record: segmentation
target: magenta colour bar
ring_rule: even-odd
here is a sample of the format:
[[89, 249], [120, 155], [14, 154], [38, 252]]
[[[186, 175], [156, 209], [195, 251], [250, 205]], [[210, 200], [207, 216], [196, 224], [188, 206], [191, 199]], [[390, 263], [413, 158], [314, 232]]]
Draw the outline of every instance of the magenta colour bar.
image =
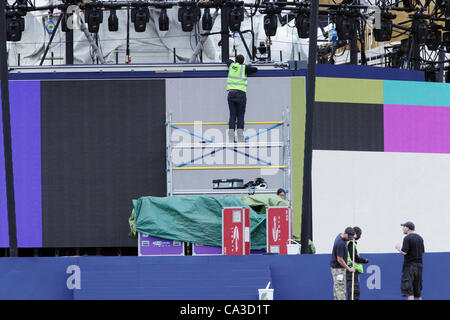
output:
[[411, 105], [396, 105], [384, 104], [384, 148], [385, 152], [404, 152], [427, 153], [450, 153], [450, 107], [415, 106]]

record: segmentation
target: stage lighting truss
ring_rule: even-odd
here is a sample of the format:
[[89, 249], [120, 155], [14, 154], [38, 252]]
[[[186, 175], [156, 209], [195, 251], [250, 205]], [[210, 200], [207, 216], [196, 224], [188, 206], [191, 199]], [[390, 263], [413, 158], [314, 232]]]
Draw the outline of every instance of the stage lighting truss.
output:
[[[160, 0], [63, 0], [57, 3], [39, 7], [35, 7], [32, 0], [16, 0], [13, 4], [6, 2], [6, 29], [8, 41], [20, 41], [25, 27], [25, 15], [30, 11], [57, 10], [63, 15], [60, 25], [63, 32], [69, 31], [74, 18], [70, 7], [74, 5], [84, 12], [85, 21], [90, 33], [98, 33], [103, 19], [104, 11], [109, 11], [108, 31], [118, 31], [119, 23], [116, 10], [131, 10], [131, 20], [136, 32], [144, 32], [150, 19], [150, 8], [160, 9], [158, 23], [159, 31], [169, 31], [169, 18], [167, 8], [178, 7], [178, 19], [184, 32], [192, 32], [201, 18], [201, 29], [209, 32], [213, 26], [212, 9], [220, 10], [222, 19], [226, 20], [229, 30], [221, 30], [221, 32], [240, 32], [242, 22], [246, 16], [245, 9], [250, 13], [247, 18], [254, 17], [257, 12], [263, 14], [264, 32], [268, 39], [276, 35], [279, 23], [283, 26], [294, 27], [288, 23], [295, 18], [295, 25], [299, 38], [309, 38], [311, 1], [307, 0], [256, 0], [252, 3], [239, 0], [188, 0], [182, 1]], [[384, 0], [375, 2], [381, 13], [381, 22], [379, 28], [372, 30], [376, 42], [385, 42], [399, 36], [406, 35], [409, 49], [398, 58], [402, 66], [417, 68], [417, 61], [420, 60], [420, 68], [423, 69], [428, 59], [422, 57], [425, 50], [432, 51], [444, 50], [450, 54], [450, 0]], [[359, 4], [351, 0], [342, 0], [337, 3], [319, 3], [319, 15], [324, 16], [335, 23], [340, 45], [345, 46], [349, 40], [360, 39], [365, 34], [366, 22], [373, 17], [372, 5]], [[397, 24], [391, 20], [396, 16], [391, 13], [399, 11], [407, 12], [406, 22], [412, 21], [411, 25], [404, 23]], [[418, 55], [411, 50], [412, 46], [420, 46], [422, 56]], [[258, 51], [268, 50], [270, 43], [267, 47], [259, 46]], [[252, 48], [256, 51], [254, 42]]]

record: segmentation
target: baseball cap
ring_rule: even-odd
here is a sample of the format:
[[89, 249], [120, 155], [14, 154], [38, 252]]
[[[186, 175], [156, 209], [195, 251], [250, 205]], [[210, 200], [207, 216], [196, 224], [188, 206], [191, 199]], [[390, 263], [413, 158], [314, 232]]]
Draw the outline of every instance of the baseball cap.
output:
[[411, 230], [415, 230], [415, 226], [413, 222], [409, 221], [407, 222], [406, 222], [400, 225], [403, 226], [407, 227]]
[[353, 239], [355, 234], [355, 230], [351, 227], [347, 227], [344, 232], [348, 234], [349, 239], [351, 240]]

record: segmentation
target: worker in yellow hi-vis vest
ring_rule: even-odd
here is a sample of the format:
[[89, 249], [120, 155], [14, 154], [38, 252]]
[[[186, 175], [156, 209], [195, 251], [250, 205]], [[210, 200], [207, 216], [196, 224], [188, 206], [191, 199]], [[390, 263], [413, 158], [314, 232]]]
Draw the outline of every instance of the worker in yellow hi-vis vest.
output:
[[[347, 291], [347, 300], [360, 300], [360, 288], [359, 275], [363, 273], [363, 268], [362, 264], [368, 263], [368, 259], [363, 258], [359, 256], [359, 253], [356, 240], [360, 240], [362, 233], [362, 229], [356, 226], [352, 228], [355, 230], [355, 235], [354, 239], [347, 242], [348, 252], [347, 261], [347, 265], [352, 266], [356, 269], [353, 276], [351, 272], [346, 274]], [[352, 262], [354, 253], [354, 263]]]
[[235, 130], [237, 126], [237, 138], [238, 142], [245, 142], [244, 135], [244, 118], [246, 106], [247, 76], [258, 71], [258, 69], [249, 65], [244, 65], [244, 56], [240, 54], [236, 56], [236, 63], [232, 60], [228, 60], [227, 65], [229, 69], [227, 81], [227, 85], [228, 97], [227, 97], [229, 108], [229, 117], [228, 140], [231, 142], [235, 142]]

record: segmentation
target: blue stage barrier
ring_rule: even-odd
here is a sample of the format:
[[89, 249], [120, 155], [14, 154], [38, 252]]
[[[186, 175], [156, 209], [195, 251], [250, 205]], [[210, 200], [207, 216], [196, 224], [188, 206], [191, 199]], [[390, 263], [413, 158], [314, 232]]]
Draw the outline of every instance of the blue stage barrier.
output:
[[[333, 300], [332, 278], [329, 264], [330, 254], [318, 254], [316, 255], [276, 255], [153, 257], [66, 257], [44, 258], [0, 258], [0, 299], [56, 299], [60, 300], [81, 299], [121, 299], [188, 300], [258, 300], [258, 288], [264, 288], [270, 280], [275, 300]], [[364, 266], [366, 271], [361, 277], [361, 300], [395, 300], [402, 299], [400, 292], [400, 278], [403, 259], [400, 254], [364, 254], [360, 255], [369, 258], [369, 264]], [[450, 286], [443, 280], [450, 266], [450, 253], [425, 253], [424, 258], [423, 285], [423, 298], [429, 300], [450, 300]]]

